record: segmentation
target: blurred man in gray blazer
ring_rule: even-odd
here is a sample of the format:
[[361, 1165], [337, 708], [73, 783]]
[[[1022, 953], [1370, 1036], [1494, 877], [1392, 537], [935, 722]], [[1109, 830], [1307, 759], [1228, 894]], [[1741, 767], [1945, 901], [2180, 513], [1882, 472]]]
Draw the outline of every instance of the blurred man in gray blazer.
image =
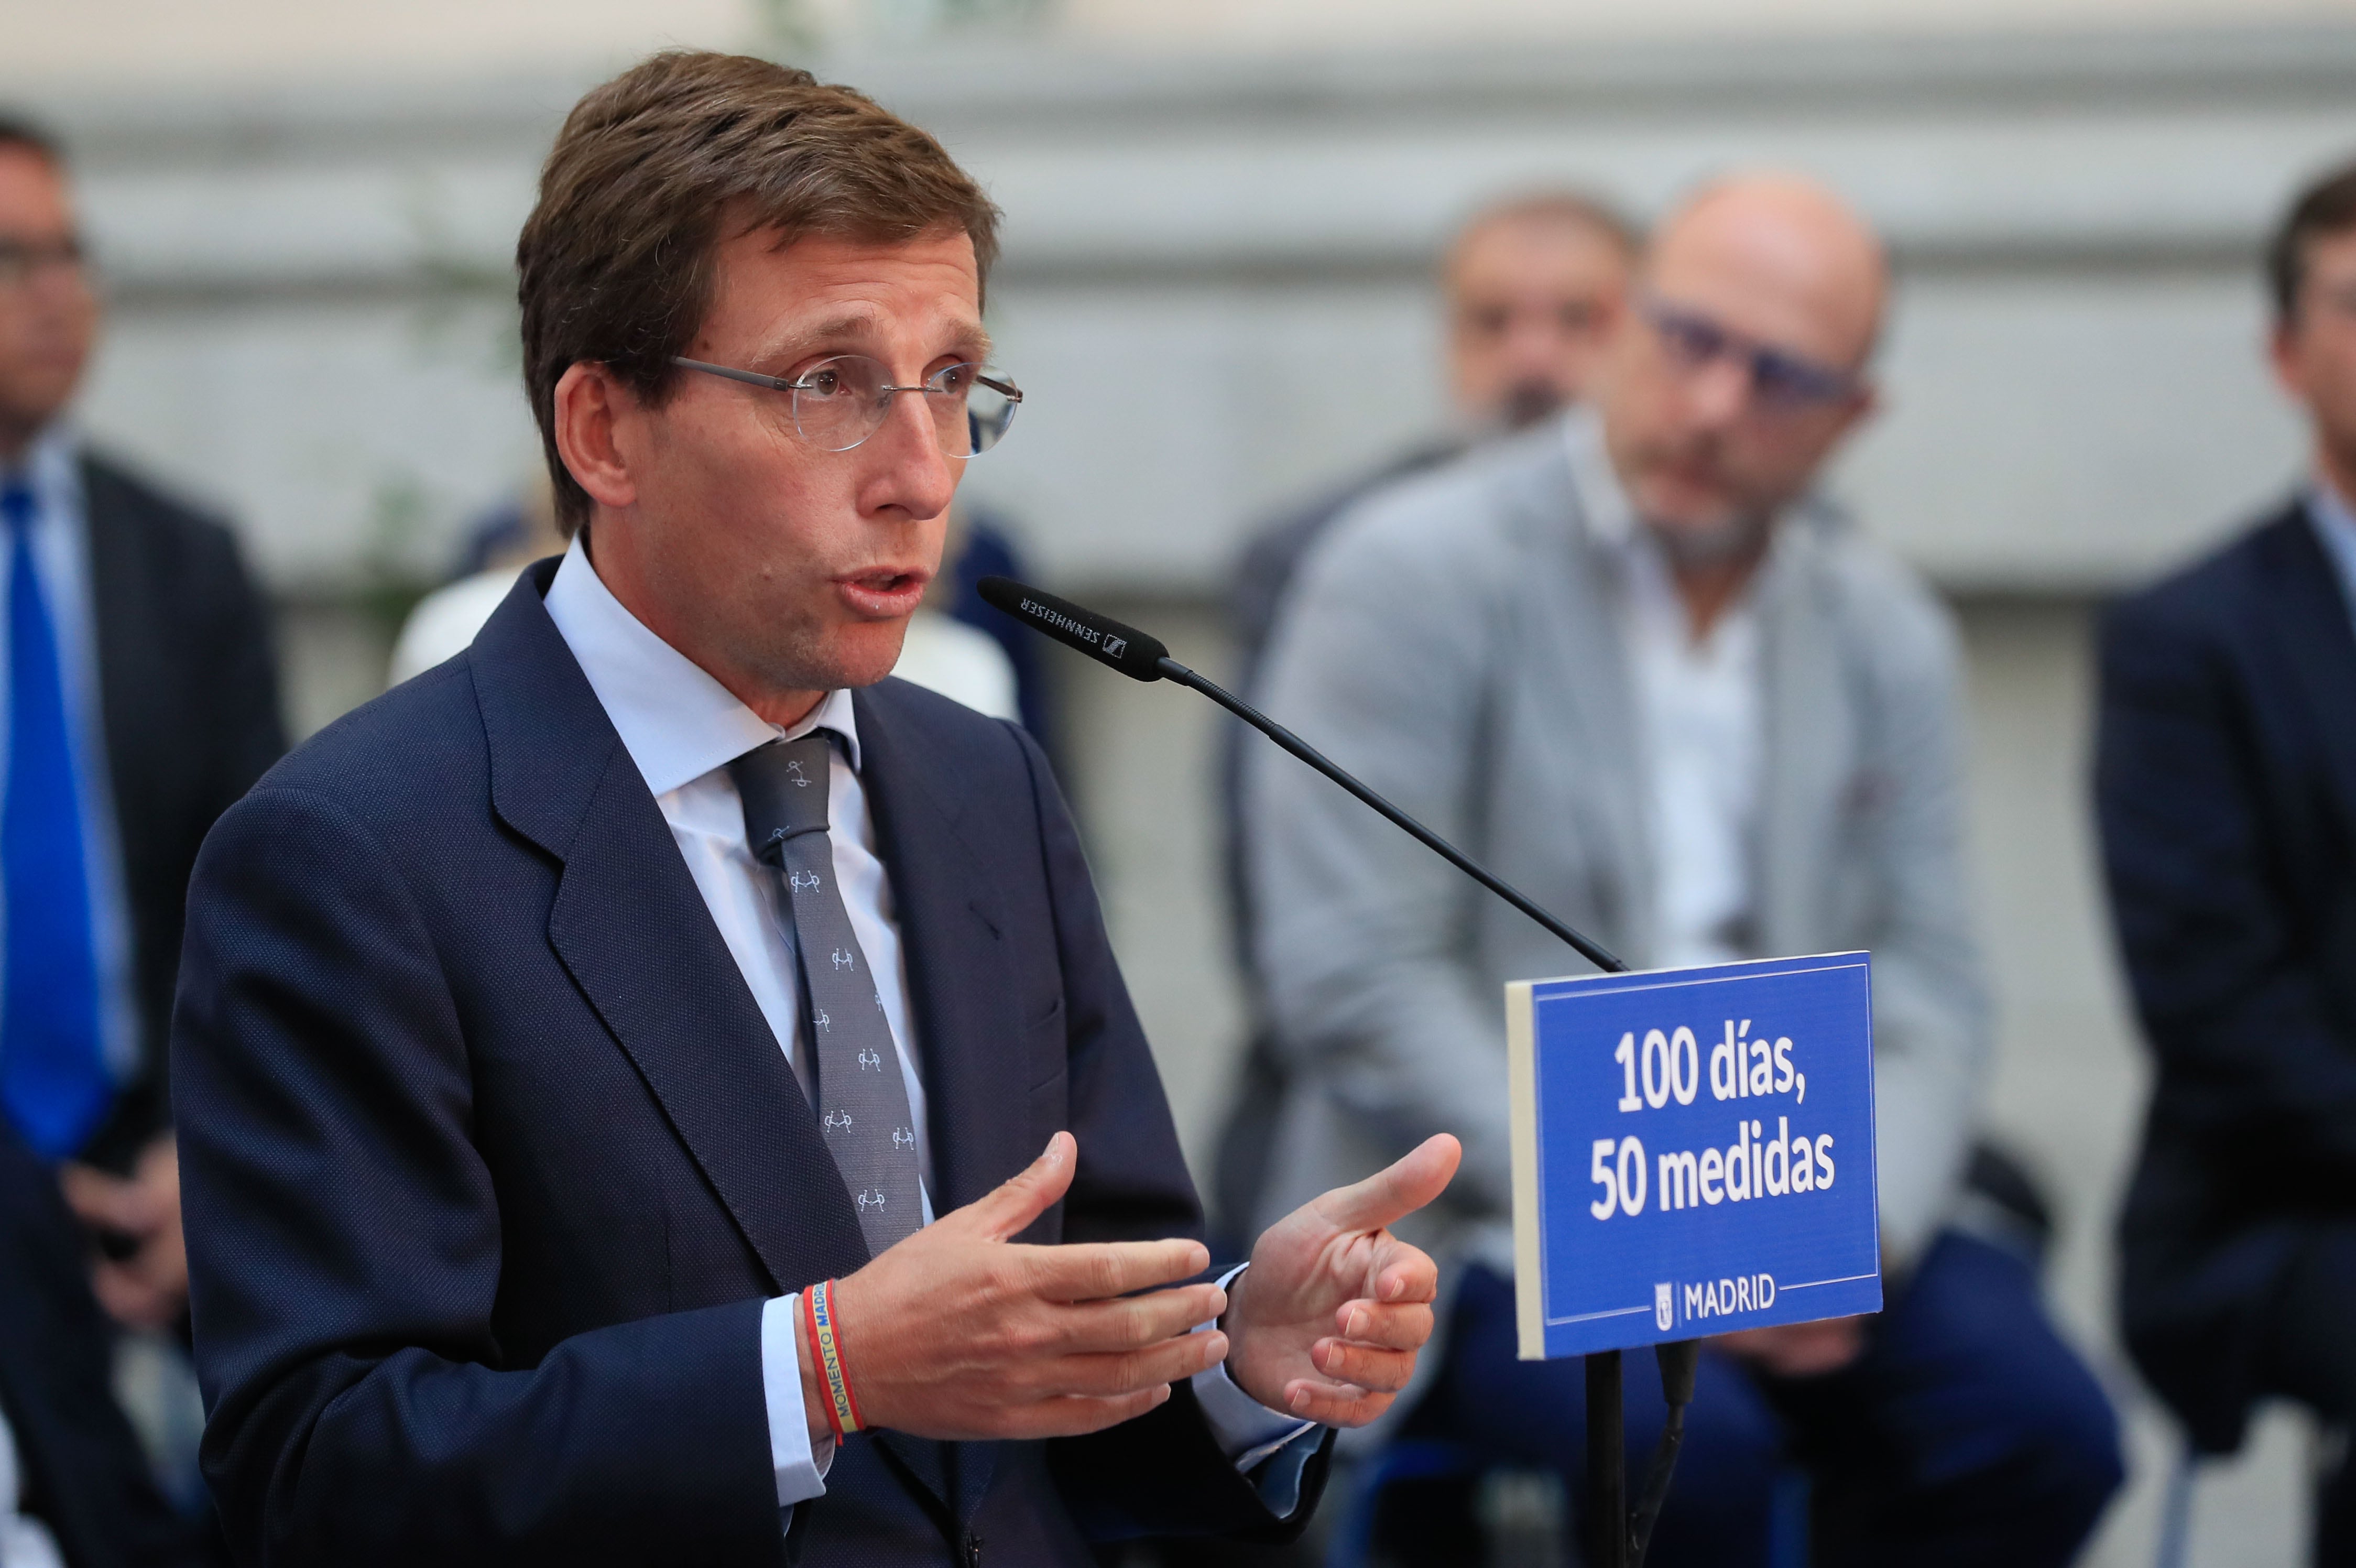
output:
[[[1269, 655], [1266, 702], [1343, 764], [1642, 968], [1860, 948], [1874, 952], [1879, 1174], [1889, 1308], [1876, 1318], [1753, 1331], [1716, 1340], [1653, 1560], [1660, 1563], [1764, 1562], [1777, 1471], [1794, 1455], [1813, 1473], [1816, 1563], [2064, 1563], [2074, 1554], [2121, 1478], [2115, 1420], [2100, 1388], [2047, 1325], [2025, 1260], [1946, 1226], [1969, 1151], [1988, 1018], [1960, 863], [1961, 719], [1954, 631], [1928, 591], [1811, 492], [1821, 465], [1875, 406], [1868, 370], [1888, 285], [1879, 243], [1837, 198], [1794, 177], [1723, 180], [1697, 195], [1659, 231], [1595, 403], [1526, 436], [1371, 498], [1312, 555]], [[1503, 982], [1581, 970], [1577, 956], [1308, 771], [1262, 749], [1250, 763], [1256, 961], [1290, 1069], [1264, 1206], [1272, 1214], [1443, 1129], [1463, 1139], [1464, 1166], [1427, 1240], [1461, 1263], [1446, 1357], [1408, 1426], [1458, 1438], [1483, 1459], [1580, 1470], [1584, 1397], [1577, 1363], [1515, 1360]], [[1648, 1444], [1664, 1413], [1650, 1379], [1630, 1379], [1631, 1444]]]

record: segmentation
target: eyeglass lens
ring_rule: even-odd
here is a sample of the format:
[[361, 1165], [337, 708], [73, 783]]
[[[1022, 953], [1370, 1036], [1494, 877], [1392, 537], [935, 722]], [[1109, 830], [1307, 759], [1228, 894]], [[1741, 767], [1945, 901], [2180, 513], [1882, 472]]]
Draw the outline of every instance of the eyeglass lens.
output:
[[[801, 436], [825, 451], [842, 451], [859, 446], [883, 426], [894, 394], [920, 390], [892, 385], [885, 366], [871, 358], [851, 355], [826, 360], [804, 371], [792, 386], [793, 415]], [[921, 389], [944, 451], [954, 456], [969, 456], [989, 449], [1007, 432], [1021, 397], [1012, 385], [969, 363], [946, 367], [927, 379]]]
[[1655, 328], [1674, 359], [1694, 370], [1725, 358], [1733, 358], [1747, 371], [1752, 390], [1761, 402], [1780, 407], [1794, 408], [1836, 401], [1851, 388], [1851, 377], [1772, 348], [1740, 343], [1730, 333], [1707, 318], [1658, 306], [1649, 313]]
[[45, 242], [37, 242], [0, 238], [0, 286], [21, 285], [39, 273], [53, 269], [79, 268], [84, 261], [84, 253], [79, 239]]

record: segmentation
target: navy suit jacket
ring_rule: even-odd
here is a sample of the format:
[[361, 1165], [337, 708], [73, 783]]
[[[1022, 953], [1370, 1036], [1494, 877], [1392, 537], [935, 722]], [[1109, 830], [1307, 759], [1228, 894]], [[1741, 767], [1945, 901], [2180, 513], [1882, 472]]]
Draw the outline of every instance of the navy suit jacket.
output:
[[[711, 919], [651, 795], [541, 604], [553, 561], [530, 570], [467, 652], [337, 722], [271, 771], [208, 839], [193, 888], [174, 1045], [197, 1355], [209, 1414], [203, 1456], [232, 1546], [252, 1563], [1090, 1563], [1086, 1538], [1281, 1529], [1215, 1444], [1184, 1386], [1155, 1413], [1092, 1437], [1045, 1444], [937, 1444], [892, 1434], [851, 1440], [786, 1540], [770, 1462], [757, 1331], [763, 1299], [859, 1268], [867, 1257], [854, 1211], [793, 1073]], [[1075, 830], [1038, 750], [1021, 731], [895, 681], [855, 695], [865, 783], [900, 921], [931, 1113], [936, 1206], [962, 1207], [1023, 1168], [1059, 1128], [1077, 1134], [1079, 1167], [1069, 1195], [1022, 1239], [1080, 1241], [1199, 1233], [1200, 1215], [1156, 1074], [1108, 946]], [[1304, 1519], [1323, 1465], [1304, 1477]]]
[[2356, 624], [2339, 576], [2302, 506], [2291, 507], [2211, 558], [2111, 609], [2103, 633], [2096, 793], [2117, 936], [2158, 1070], [2140, 1161], [2122, 1219], [2121, 1308], [2126, 1337], [2142, 1369], [2208, 1449], [2238, 1445], [2270, 1294], [2309, 1224], [2356, 1218]]

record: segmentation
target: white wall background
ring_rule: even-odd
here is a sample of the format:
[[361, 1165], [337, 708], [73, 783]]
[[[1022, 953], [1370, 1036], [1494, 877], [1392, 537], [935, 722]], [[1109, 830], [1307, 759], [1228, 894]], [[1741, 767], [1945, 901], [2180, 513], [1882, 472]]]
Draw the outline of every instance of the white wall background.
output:
[[[824, 42], [826, 68], [935, 129], [988, 182], [1009, 214], [994, 324], [1031, 397], [1016, 436], [971, 481], [1025, 524], [1044, 576], [1134, 611], [1208, 671], [1225, 657], [1207, 598], [1250, 520], [1429, 428], [1440, 416], [1428, 266], [1451, 222], [1486, 193], [1569, 179], [1651, 215], [1697, 177], [1742, 163], [1796, 164], [1845, 188], [1893, 240], [1903, 279], [1884, 364], [1889, 412], [1842, 464], [1837, 486], [1877, 530], [1957, 597], [1974, 676], [1976, 868], [2005, 1012], [1991, 1119], [2049, 1177], [2065, 1217], [2057, 1309], [2134, 1412], [2137, 1481], [2093, 1553], [2104, 1565], [2147, 1562], [2169, 1439], [2110, 1341], [2108, 1231], [2144, 1081], [2108, 952], [2082, 804], [2090, 605], [2207, 542], [2292, 481], [2299, 435], [2261, 374], [2255, 253], [2263, 229], [2297, 181], [2356, 147], [2356, 18], [2346, 5], [2266, 0], [1945, 0], [1898, 7], [1859, 0], [1664, 0], [1644, 8], [1519, 0], [1263, 0], [1173, 6], [1137, 0], [733, 0], [358, 4], [0, 0], [0, 95], [44, 111], [70, 134], [112, 298], [112, 330], [85, 406], [90, 424], [171, 479], [230, 509], [287, 609], [292, 699], [305, 729], [369, 694], [381, 677], [382, 631], [349, 608], [359, 592], [440, 564], [465, 518], [502, 497], [538, 456], [514, 381], [506, 260], [550, 134], [584, 85], [659, 43]], [[1228, 1073], [1238, 1019], [1211, 869], [1206, 711], [1069, 668], [1074, 779], [1115, 931], [1192, 1146], [1203, 1148]], [[2269, 1422], [2252, 1457], [2203, 1481], [2196, 1563], [2289, 1565], [2300, 1557], [2302, 1429]], [[1011, 25], [949, 26], [979, 6]]]

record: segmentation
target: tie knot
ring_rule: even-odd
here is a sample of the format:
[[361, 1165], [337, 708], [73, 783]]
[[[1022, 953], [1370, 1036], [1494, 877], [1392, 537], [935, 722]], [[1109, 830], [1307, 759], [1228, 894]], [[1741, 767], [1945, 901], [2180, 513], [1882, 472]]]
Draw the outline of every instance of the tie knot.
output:
[[775, 865], [781, 859], [786, 843], [802, 834], [827, 831], [830, 750], [830, 732], [817, 731], [797, 739], [769, 742], [728, 765], [743, 802], [748, 843], [755, 858]]

